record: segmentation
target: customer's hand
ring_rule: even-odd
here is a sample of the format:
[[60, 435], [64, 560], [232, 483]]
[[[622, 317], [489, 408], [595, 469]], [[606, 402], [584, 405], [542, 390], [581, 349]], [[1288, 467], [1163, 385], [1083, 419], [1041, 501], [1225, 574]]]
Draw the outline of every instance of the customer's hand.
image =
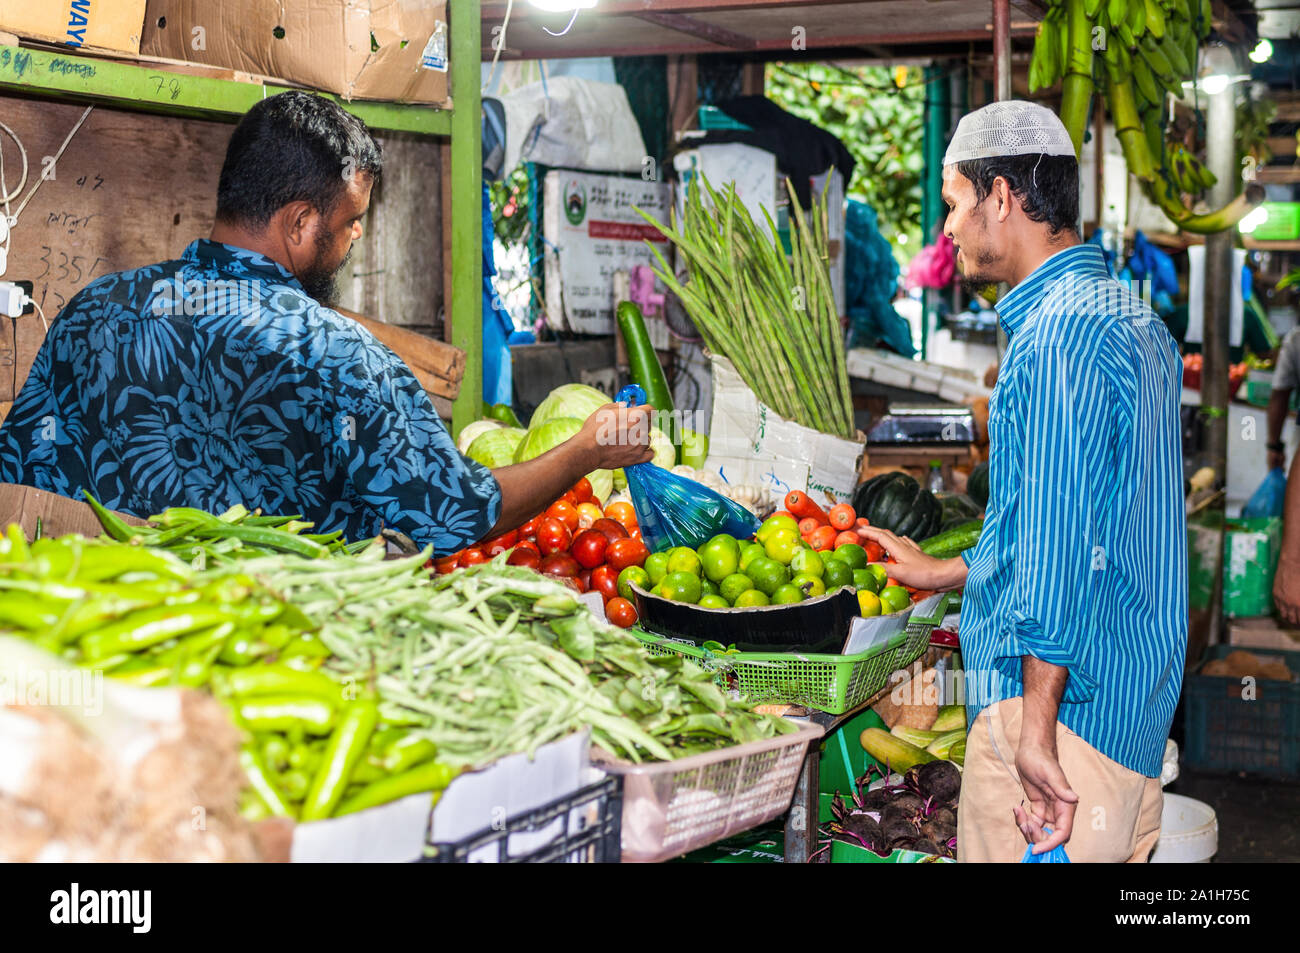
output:
[[[1035, 854], [1041, 854], [1067, 842], [1070, 838], [1079, 797], [1071, 788], [1061, 767], [1055, 748], [1022, 742], [1017, 753], [1016, 766], [1022, 786], [1029, 800], [1028, 810], [1018, 806], [1012, 807], [1016, 822]], [[1053, 828], [1049, 836], [1042, 828], [1047, 824]]]
[[653, 409], [649, 406], [629, 407], [618, 404], [607, 404], [596, 411], [586, 420], [576, 439], [592, 459], [588, 470], [615, 469], [650, 461], [654, 455], [649, 445]]
[[1273, 581], [1273, 596], [1279, 615], [1283, 621], [1290, 625], [1300, 625], [1300, 561], [1283, 554], [1279, 560]]
[[907, 537], [900, 537], [887, 530], [868, 526], [862, 531], [867, 538], [879, 544], [896, 561], [885, 565], [887, 573], [901, 584], [921, 590], [943, 591], [960, 587], [966, 579], [966, 565], [962, 559], [939, 559], [925, 554], [916, 543]]

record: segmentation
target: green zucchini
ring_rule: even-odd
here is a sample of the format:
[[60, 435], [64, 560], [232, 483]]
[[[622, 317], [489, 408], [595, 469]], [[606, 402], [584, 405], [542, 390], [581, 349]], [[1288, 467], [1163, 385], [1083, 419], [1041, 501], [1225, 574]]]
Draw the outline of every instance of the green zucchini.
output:
[[977, 544], [983, 525], [983, 519], [972, 520], [925, 540], [919, 544], [923, 552], [937, 558], [952, 558]]
[[674, 410], [673, 400], [663, 369], [652, 345], [639, 307], [631, 301], [623, 301], [616, 308], [616, 321], [625, 344], [632, 381], [644, 388], [649, 405], [657, 412], [656, 425], [665, 430], [676, 449], [678, 464], [682, 456], [682, 438]]

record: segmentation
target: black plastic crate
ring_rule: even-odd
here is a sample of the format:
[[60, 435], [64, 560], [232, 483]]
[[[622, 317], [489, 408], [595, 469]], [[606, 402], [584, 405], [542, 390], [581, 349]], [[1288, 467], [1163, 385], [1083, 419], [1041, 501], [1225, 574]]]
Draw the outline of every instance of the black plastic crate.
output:
[[[1294, 676], [1290, 682], [1261, 678], [1254, 680], [1254, 699], [1242, 699], [1243, 685], [1240, 678], [1198, 674], [1187, 675], [1184, 686], [1185, 741], [1182, 760], [1189, 767], [1212, 772], [1246, 772], [1285, 778], [1300, 777], [1300, 683]], [[1300, 675], [1300, 652], [1256, 649], [1256, 655], [1281, 655], [1293, 673]], [[1221, 658], [1239, 647], [1218, 645], [1208, 649], [1206, 660]]]
[[[456, 842], [427, 843], [421, 862], [446, 863], [489, 862], [506, 863], [618, 863], [621, 855], [622, 776], [610, 776], [539, 808], [509, 818], [502, 829], [487, 829]], [[512, 855], [510, 849], [512, 835], [546, 833], [552, 831], [552, 835], [544, 844]]]

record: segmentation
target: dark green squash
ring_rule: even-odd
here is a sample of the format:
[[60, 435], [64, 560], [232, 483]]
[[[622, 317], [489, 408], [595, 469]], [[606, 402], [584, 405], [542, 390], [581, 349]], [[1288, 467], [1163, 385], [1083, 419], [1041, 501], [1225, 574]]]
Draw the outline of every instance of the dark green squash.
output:
[[976, 504], [982, 509], [987, 507], [989, 495], [989, 463], [985, 461], [976, 466], [967, 481], [967, 493]]
[[891, 472], [874, 478], [859, 486], [854, 497], [854, 508], [858, 515], [866, 518], [871, 524], [914, 539], [923, 539], [939, 530], [943, 520], [942, 507], [930, 492], [922, 488], [914, 478], [903, 472]]

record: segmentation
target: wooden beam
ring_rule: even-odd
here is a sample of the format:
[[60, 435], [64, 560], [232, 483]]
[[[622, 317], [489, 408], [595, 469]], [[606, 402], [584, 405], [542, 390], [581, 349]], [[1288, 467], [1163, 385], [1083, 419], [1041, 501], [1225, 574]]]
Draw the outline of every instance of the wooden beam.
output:
[[1295, 135], [1287, 136], [1269, 136], [1266, 141], [1269, 148], [1275, 158], [1279, 160], [1290, 159], [1294, 161], [1297, 157], [1297, 150], [1300, 144]]
[[[791, 8], [810, 6], [827, 6], [871, 2], [882, 2], [882, 0], [601, 0], [595, 8], [579, 11], [579, 17], [638, 15], [642, 13], [711, 13], [772, 7]], [[511, 20], [562, 17], [567, 20], [569, 14], [558, 14], [541, 10], [522, 0], [516, 0], [511, 15]], [[504, 19], [506, 8], [504, 1], [483, 4], [481, 17], [485, 21], [497, 22]]]
[[1267, 185], [1287, 185], [1300, 184], [1300, 165], [1278, 165], [1276, 166], [1264, 166], [1256, 171], [1256, 184]]
[[756, 49], [756, 43], [754, 39], [684, 14], [653, 12], [641, 12], [633, 15], [638, 19], [701, 39], [717, 45], [737, 50], [748, 51]]

